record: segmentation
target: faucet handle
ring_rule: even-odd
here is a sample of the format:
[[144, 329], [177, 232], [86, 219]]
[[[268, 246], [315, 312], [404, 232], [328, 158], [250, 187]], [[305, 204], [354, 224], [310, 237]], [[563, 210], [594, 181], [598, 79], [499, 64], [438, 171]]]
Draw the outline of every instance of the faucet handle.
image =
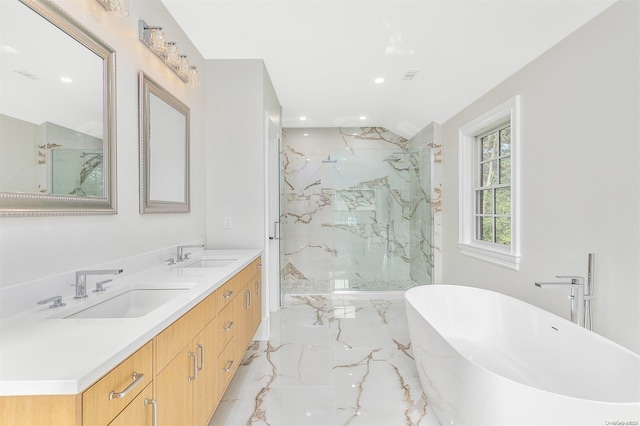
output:
[[36, 302], [39, 304], [46, 304], [50, 302], [54, 303], [48, 307], [51, 308], [55, 308], [59, 307], [66, 306], [66, 304], [62, 302], [62, 296], [55, 296]]
[[99, 293], [105, 291], [104, 285], [114, 280], [111, 279], [107, 279], [96, 283], [96, 288], [92, 291], [95, 293]]
[[580, 276], [572, 275], [556, 275], [556, 278], [563, 279], [570, 279], [573, 285], [574, 284], [583, 284], [584, 282], [584, 277]]

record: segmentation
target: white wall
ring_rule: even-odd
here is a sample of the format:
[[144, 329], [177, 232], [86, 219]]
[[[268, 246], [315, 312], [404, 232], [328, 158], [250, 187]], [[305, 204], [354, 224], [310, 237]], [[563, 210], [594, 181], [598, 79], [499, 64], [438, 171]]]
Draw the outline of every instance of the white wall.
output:
[[[242, 59], [238, 60], [208, 60], [206, 77], [208, 90], [206, 97], [207, 147], [207, 247], [212, 248], [264, 248], [265, 225], [264, 221], [265, 207], [264, 163], [265, 147], [265, 133], [264, 112], [268, 110], [275, 123], [280, 124], [280, 105], [262, 60]], [[224, 217], [230, 217], [232, 227], [228, 229], [224, 227]]]
[[[443, 283], [478, 286], [506, 293], [568, 318], [569, 314], [568, 290], [543, 290], [534, 286], [534, 281], [551, 281], [556, 274], [587, 275], [587, 253], [596, 252], [594, 331], [640, 353], [640, 233], [639, 74], [639, 5], [637, 1], [621, 0], [472, 104], [443, 124]], [[521, 95], [521, 139], [522, 258], [520, 271], [515, 272], [461, 255], [457, 247], [458, 225], [458, 131], [460, 127], [495, 106], [517, 94]]]
[[[117, 164], [118, 214], [105, 216], [10, 218], [0, 218], [0, 289], [49, 276], [68, 272], [189, 241], [203, 239], [205, 235], [205, 155], [204, 94], [206, 85], [196, 88], [184, 84], [149, 51], [138, 39], [138, 19], [144, 19], [149, 25], [162, 25], [169, 39], [176, 41], [183, 52], [188, 55], [194, 65], [202, 66], [204, 61], [159, 0], [130, 0], [130, 14], [125, 20], [109, 14], [95, 1], [55, 0], [57, 4], [110, 45], [116, 50], [117, 82]], [[138, 145], [138, 70], [142, 70], [191, 108], [191, 214], [180, 214], [139, 215]]]

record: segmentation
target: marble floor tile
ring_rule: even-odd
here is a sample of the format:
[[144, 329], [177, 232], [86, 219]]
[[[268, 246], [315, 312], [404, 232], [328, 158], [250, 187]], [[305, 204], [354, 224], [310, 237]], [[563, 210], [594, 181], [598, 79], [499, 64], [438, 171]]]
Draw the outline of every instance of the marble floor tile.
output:
[[266, 342], [253, 342], [209, 425], [240, 426], [262, 425], [279, 426], [289, 425], [354, 426], [428, 426], [440, 425], [428, 406], [422, 391], [411, 349], [405, 313], [404, 300], [401, 294], [371, 294], [365, 295], [349, 294], [288, 296], [282, 309], [271, 314], [270, 339]]

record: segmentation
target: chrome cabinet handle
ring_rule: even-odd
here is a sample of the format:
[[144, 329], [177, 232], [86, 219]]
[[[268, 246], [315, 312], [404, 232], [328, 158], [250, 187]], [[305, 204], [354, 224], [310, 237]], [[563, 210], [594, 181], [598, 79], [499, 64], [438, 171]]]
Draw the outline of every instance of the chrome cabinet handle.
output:
[[247, 290], [248, 300], [248, 304], [247, 309], [249, 309], [252, 304], [252, 294], [250, 290]]
[[148, 406], [150, 404], [152, 405], [153, 411], [152, 426], [157, 426], [157, 403], [158, 402], [153, 399], [145, 398], [144, 403], [145, 406]]
[[255, 283], [255, 294], [258, 295], [260, 294], [260, 281], [256, 280]]
[[188, 381], [194, 381], [196, 380], [198, 375], [197, 360], [197, 354], [194, 352], [188, 352], [188, 356], [190, 359], [193, 355], [193, 376], [188, 376]]
[[234, 363], [233, 359], [228, 361], [228, 366], [225, 368], [223, 368], [223, 372], [229, 372], [231, 369]]
[[133, 381], [127, 388], [120, 392], [111, 391], [109, 395], [109, 400], [124, 398], [128, 393], [144, 379], [144, 374], [139, 375], [135, 371], [132, 376]]
[[234, 322], [230, 321], [227, 324], [227, 326], [223, 328], [223, 331], [226, 332], [230, 331], [234, 324]]
[[233, 291], [230, 290], [226, 292], [223, 296], [223, 298], [227, 299], [228, 298], [232, 296], [233, 292]]
[[204, 368], [205, 362], [204, 357], [205, 359], [205, 349], [204, 345], [200, 344], [196, 344], [196, 348], [200, 350], [200, 361], [199, 365], [197, 369], [199, 370], [203, 370]]

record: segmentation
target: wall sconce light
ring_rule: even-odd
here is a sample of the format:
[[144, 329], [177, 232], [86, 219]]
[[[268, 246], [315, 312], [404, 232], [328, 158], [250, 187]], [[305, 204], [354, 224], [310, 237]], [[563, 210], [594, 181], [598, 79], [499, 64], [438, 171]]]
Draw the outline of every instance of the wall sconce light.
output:
[[107, 11], [112, 12], [119, 17], [125, 17], [129, 15], [128, 6], [128, 0], [96, 0], [99, 4], [103, 6]]
[[[188, 83], [194, 87], [199, 86], [199, 80], [197, 68], [190, 65], [187, 55], [180, 54], [177, 44], [171, 41], [167, 42], [165, 39], [165, 34], [162, 27], [156, 26], [150, 26], [142, 20], [139, 20], [139, 40], [146, 46], [164, 62], [183, 82]], [[108, 2], [113, 0], [104, 0]]]

